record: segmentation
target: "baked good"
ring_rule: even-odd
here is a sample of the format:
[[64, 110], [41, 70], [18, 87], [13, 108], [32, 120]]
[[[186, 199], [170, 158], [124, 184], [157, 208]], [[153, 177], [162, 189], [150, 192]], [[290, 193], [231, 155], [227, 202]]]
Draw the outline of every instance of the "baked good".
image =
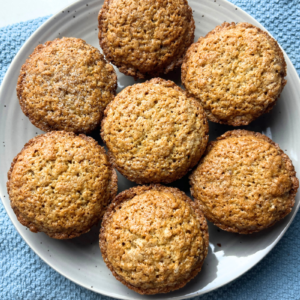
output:
[[177, 188], [166, 187], [161, 185], [151, 185], [149, 186], [139, 186], [124, 191], [117, 196], [108, 208], [104, 216], [100, 233], [100, 247], [104, 261], [115, 277], [129, 288], [141, 294], [147, 294], [166, 293], [180, 288], [197, 275], [201, 268], [208, 251], [208, 229], [206, 221], [202, 213], [192, 200]]
[[140, 184], [149, 183], [169, 183], [178, 179], [185, 175], [192, 167], [196, 165], [205, 150], [208, 140], [208, 123], [204, 112], [199, 102], [186, 96], [184, 91], [172, 82], [156, 78], [146, 82], [127, 87], [118, 94], [105, 110], [101, 128], [101, 136], [107, 146], [109, 155], [114, 167], [128, 179]]
[[122, 73], [137, 78], [143, 78], [148, 75], [155, 76], [161, 73], [167, 73], [178, 67], [182, 64], [183, 57], [189, 46], [193, 43], [195, 26], [191, 8], [186, 0], [170, 0], [166, 1], [146, 0], [135, 1], [131, 0], [105, 0], [103, 6], [98, 15], [99, 29], [99, 41], [107, 60], [117, 66]]
[[229, 23], [225, 22], [191, 45], [187, 52], [182, 65], [182, 81], [189, 94], [198, 99], [206, 112], [209, 121], [235, 126], [246, 125], [261, 115], [270, 111], [275, 104], [286, 83], [286, 65], [282, 51], [276, 41], [266, 32], [248, 23]]
[[104, 149], [93, 139], [84, 135], [77, 136], [73, 133], [61, 131], [54, 131], [34, 137], [26, 144], [22, 150], [14, 159], [9, 170], [7, 186], [12, 208], [21, 224], [27, 227], [33, 232], [44, 232], [52, 238], [61, 239], [73, 238], [89, 231], [101, 218], [107, 205], [117, 192], [117, 176], [109, 161]]
[[256, 232], [271, 226], [291, 212], [295, 202], [295, 197], [299, 184], [294, 168], [290, 159], [272, 140], [262, 134], [244, 130], [236, 130], [227, 132], [221, 136], [215, 141], [208, 144], [207, 151], [190, 177], [191, 192], [207, 219], [223, 230], [245, 234]]
[[28, 117], [32, 124], [44, 131], [61, 130], [69, 131], [77, 133], [87, 133], [93, 130], [99, 126], [106, 106], [113, 98], [116, 92], [117, 82], [116, 74], [112, 66], [106, 62], [100, 51], [79, 38], [64, 38], [49, 41], [42, 45], [38, 45], [22, 67], [19, 76], [17, 86], [17, 94], [22, 111]]

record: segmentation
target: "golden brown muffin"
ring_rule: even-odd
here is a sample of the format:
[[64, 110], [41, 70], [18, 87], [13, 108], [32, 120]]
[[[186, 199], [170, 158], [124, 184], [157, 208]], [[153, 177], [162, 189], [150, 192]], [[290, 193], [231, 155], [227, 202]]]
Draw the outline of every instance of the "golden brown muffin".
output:
[[189, 46], [193, 43], [195, 26], [191, 8], [186, 0], [170, 0], [166, 1], [146, 0], [105, 0], [102, 8], [99, 13], [98, 19], [99, 23], [99, 41], [107, 60], [108, 60], [118, 67], [120, 72], [138, 78], [143, 78], [148, 75], [155, 76], [161, 73], [167, 73], [178, 67], [182, 64], [183, 57]]
[[209, 121], [236, 126], [248, 124], [261, 115], [270, 111], [279, 97], [286, 83], [286, 64], [281, 49], [275, 40], [266, 32], [248, 23], [222, 23], [204, 37], [200, 37], [198, 41], [191, 46], [187, 52], [182, 65], [182, 81], [189, 94], [199, 100], [205, 110]]
[[73, 133], [61, 131], [55, 131], [37, 136], [29, 141], [14, 159], [8, 174], [7, 188], [12, 208], [21, 224], [27, 227], [33, 232], [44, 232], [52, 238], [61, 239], [73, 238], [89, 231], [101, 218], [107, 205], [117, 192], [117, 174], [110, 164], [107, 156], [103, 147], [99, 146], [95, 140], [84, 135], [77, 136]]
[[128, 87], [118, 94], [105, 110], [101, 128], [101, 135], [108, 148], [108, 153], [115, 168], [130, 180], [140, 184], [147, 183], [169, 183], [182, 177], [197, 163], [204, 152], [208, 141], [208, 124], [204, 111], [197, 100], [187, 97], [184, 91], [172, 82], [157, 78], [146, 82]]
[[38, 45], [22, 67], [19, 77], [17, 87], [17, 94], [22, 110], [32, 123], [34, 125], [44, 131], [61, 130], [69, 131], [77, 133], [87, 133], [99, 126], [106, 106], [113, 98], [116, 92], [117, 82], [117, 78], [114, 70], [112, 66], [106, 62], [99, 50], [89, 45], [83, 40], [75, 38], [63, 38], [47, 42], [42, 45]]
[[112, 202], [104, 216], [100, 233], [100, 247], [104, 261], [115, 277], [129, 288], [141, 294], [147, 294], [166, 293], [180, 288], [197, 275], [201, 268], [208, 251], [208, 229], [206, 221], [202, 213], [192, 200], [177, 188], [165, 187], [161, 185], [151, 185], [134, 187], [119, 194]]
[[245, 234], [256, 232], [273, 225], [290, 213], [295, 201], [295, 197], [299, 184], [294, 168], [290, 159], [272, 140], [262, 134], [244, 130], [236, 130], [225, 133], [215, 141], [208, 144], [207, 151], [190, 177], [191, 192], [207, 219], [223, 230]]

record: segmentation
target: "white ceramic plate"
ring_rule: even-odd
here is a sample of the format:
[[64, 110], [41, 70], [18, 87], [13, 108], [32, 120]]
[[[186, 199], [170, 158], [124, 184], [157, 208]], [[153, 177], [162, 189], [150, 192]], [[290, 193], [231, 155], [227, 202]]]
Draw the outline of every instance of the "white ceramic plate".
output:
[[[31, 248], [49, 265], [64, 276], [78, 284], [99, 293], [122, 299], [181, 299], [200, 295], [217, 288], [235, 279], [259, 262], [275, 245], [280, 239], [291, 223], [299, 207], [299, 196], [291, 214], [273, 227], [260, 233], [247, 236], [242, 236], [221, 231], [209, 223], [210, 244], [209, 251], [201, 273], [183, 288], [175, 292], [153, 296], [142, 296], [128, 289], [115, 279], [103, 262], [98, 244], [98, 236], [99, 228], [95, 228], [89, 233], [73, 240], [54, 240], [42, 233], [34, 234], [21, 225], [17, 220], [11, 208], [6, 190], [6, 174], [14, 157], [28, 140], [42, 132], [33, 126], [21, 111], [15, 90], [19, 71], [25, 60], [37, 45], [56, 38], [65, 36], [82, 38], [95, 47], [99, 48], [97, 36], [97, 14], [104, 0], [84, 0], [75, 3], [51, 18], [34, 33], [23, 46], [13, 61], [3, 81], [0, 92], [0, 195], [8, 214], [19, 233]], [[300, 144], [296, 129], [300, 127], [300, 88], [298, 76], [289, 58], [285, 55], [288, 73], [287, 78], [288, 82], [277, 105], [270, 113], [261, 117], [245, 128], [264, 133], [278, 143], [281, 147], [290, 157], [295, 165], [296, 171], [300, 171], [300, 164], [298, 159]], [[192, 7], [196, 25], [195, 40], [205, 34], [224, 21], [249, 22], [265, 30], [258, 22], [240, 9], [224, 0], [190, 0], [189, 3]], [[212, 140], [233, 127], [210, 123], [210, 139]], [[118, 72], [118, 91], [122, 90], [125, 86], [134, 84], [134, 80]], [[134, 185], [119, 174], [119, 192]], [[189, 194], [189, 189], [187, 177], [173, 184]], [[180, 70], [164, 77], [175, 81], [180, 85]], [[98, 132], [92, 135], [101, 142]]]

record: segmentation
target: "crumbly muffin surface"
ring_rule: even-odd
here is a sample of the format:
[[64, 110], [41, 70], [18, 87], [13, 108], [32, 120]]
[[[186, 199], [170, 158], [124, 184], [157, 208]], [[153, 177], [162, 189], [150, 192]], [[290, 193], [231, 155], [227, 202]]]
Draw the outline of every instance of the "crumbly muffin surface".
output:
[[265, 32], [248, 23], [223, 23], [191, 46], [187, 52], [182, 67], [182, 81], [188, 92], [199, 100], [205, 110], [210, 121], [236, 126], [248, 124], [262, 114], [268, 112], [274, 105], [286, 83], [286, 64], [281, 50], [276, 41]]
[[181, 65], [185, 52], [194, 40], [194, 31], [195, 27], [191, 9], [186, 0], [170, 0], [166, 1], [146, 0], [106, 0], [98, 15], [99, 27], [99, 38], [101, 47], [107, 59], [119, 68], [120, 72], [132, 76], [142, 78], [146, 75], [150, 75], [154, 76], [160, 73], [166, 73]]
[[101, 128], [101, 135], [107, 146], [112, 163], [120, 172], [130, 180], [140, 183], [156, 183], [163, 182], [168, 183], [180, 178], [184, 175], [198, 162], [206, 147], [208, 140], [208, 124], [204, 111], [197, 101], [186, 96], [183, 90], [170, 81], [156, 78], [141, 84], [136, 84], [126, 88], [116, 96], [106, 109]]
[[116, 277], [132, 289], [143, 294], [150, 294], [166, 292], [182, 287], [199, 272], [208, 251], [208, 234], [206, 221], [203, 215], [189, 198], [182, 192], [175, 188], [164, 187], [159, 185], [155, 186], [151, 185], [134, 188], [119, 194], [104, 217], [104, 223], [101, 231], [100, 242], [101, 250], [105, 261]]
[[264, 135], [244, 130], [236, 130], [225, 133], [214, 142], [210, 143], [204, 156], [190, 178], [192, 194], [207, 218], [222, 229], [229, 231], [245, 234], [259, 231], [272, 225], [290, 213], [294, 204], [295, 198], [299, 183], [291, 161], [276, 144]]
[[62, 239], [75, 237], [90, 230], [90, 228], [98, 222], [102, 216], [105, 208], [117, 192], [117, 176], [110, 164], [104, 149], [92, 138], [81, 135], [77, 136], [72, 133], [62, 132], [50, 132], [31, 139], [13, 161], [8, 177], [7, 187], [12, 207], [20, 222], [34, 232], [42, 231], [54, 238]]
[[21, 107], [24, 113], [34, 125], [44, 131], [60, 130], [71, 131], [77, 133], [87, 133], [99, 126], [106, 106], [114, 97], [116, 90], [117, 80], [115, 72], [112, 66], [106, 62], [99, 50], [89, 45], [83, 40], [75, 38], [62, 38], [37, 46], [26, 62], [22, 67], [18, 81], [17, 89], [17, 93]]

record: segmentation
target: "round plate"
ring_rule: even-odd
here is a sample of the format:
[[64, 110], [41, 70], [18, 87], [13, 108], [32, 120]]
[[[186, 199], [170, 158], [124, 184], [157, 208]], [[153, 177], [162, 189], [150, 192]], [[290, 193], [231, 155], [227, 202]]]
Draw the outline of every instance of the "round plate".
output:
[[[95, 47], [100, 48], [98, 42], [97, 16], [104, 0], [86, 0], [77, 2], [51, 18], [36, 31], [23, 46], [13, 61], [2, 83], [0, 94], [0, 139], [1, 143], [0, 152], [0, 195], [8, 214], [19, 233], [31, 248], [49, 265], [64, 276], [78, 284], [99, 293], [122, 299], [179, 299], [188, 298], [202, 294], [217, 288], [235, 279], [259, 262], [275, 245], [280, 239], [291, 223], [299, 207], [299, 196], [291, 214], [273, 227], [256, 234], [245, 236], [224, 232], [209, 224], [210, 243], [209, 252], [201, 272], [189, 283], [183, 288], [177, 291], [157, 296], [142, 296], [130, 290], [115, 279], [103, 262], [98, 244], [99, 227], [93, 228], [90, 232], [72, 240], [55, 240], [42, 233], [32, 233], [18, 222], [11, 208], [6, 189], [7, 172], [14, 157], [28, 140], [42, 132], [33, 126], [21, 111], [15, 90], [20, 68], [27, 58], [38, 44], [64, 36], [82, 38]], [[277, 105], [270, 113], [261, 117], [245, 128], [250, 130], [262, 132], [279, 144], [282, 149], [289, 155], [295, 166], [296, 170], [300, 170], [298, 155], [300, 144], [296, 128], [300, 128], [300, 92], [298, 75], [286, 54], [288, 74], [286, 78], [288, 82]], [[190, 0], [196, 25], [195, 40], [204, 35], [218, 25], [224, 22], [249, 22], [265, 30], [257, 21], [240, 9], [224, 0]], [[233, 127], [210, 123], [210, 139], [212, 140]], [[133, 79], [118, 72], [118, 92], [127, 86], [135, 83]], [[134, 185], [119, 174], [119, 192]], [[188, 181], [186, 177], [172, 184], [189, 193]], [[163, 77], [173, 80], [180, 85], [180, 70]], [[101, 143], [98, 130], [92, 135]]]

